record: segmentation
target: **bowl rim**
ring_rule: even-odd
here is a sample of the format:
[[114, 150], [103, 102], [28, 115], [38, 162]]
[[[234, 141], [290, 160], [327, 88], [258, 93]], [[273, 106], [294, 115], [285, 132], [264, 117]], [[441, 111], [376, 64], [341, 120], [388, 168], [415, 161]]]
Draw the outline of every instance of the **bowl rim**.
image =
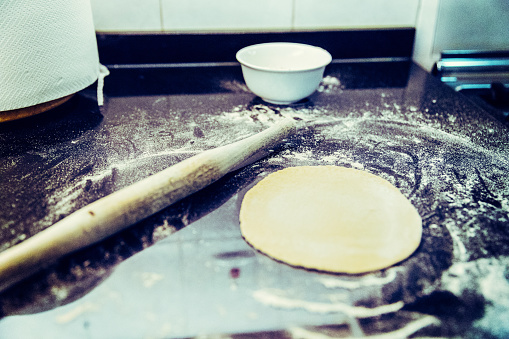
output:
[[[308, 44], [292, 42], [285, 42], [268, 42], [250, 45], [242, 48], [236, 54], [236, 58], [239, 63], [243, 66], [248, 67], [252, 69], [265, 71], [269, 72], [280, 73], [289, 73], [294, 72], [313, 71], [322, 68], [326, 66], [332, 62], [332, 57], [330, 53], [326, 50], [320, 47]], [[327, 62], [322, 63], [317, 66], [315, 66], [308, 68], [280, 69], [273, 69], [273, 68], [255, 65], [246, 61], [242, 59], [242, 54], [249, 49], [258, 48], [262, 46], [266, 46], [269, 45], [288, 45], [299, 46], [320, 51], [327, 58]]]

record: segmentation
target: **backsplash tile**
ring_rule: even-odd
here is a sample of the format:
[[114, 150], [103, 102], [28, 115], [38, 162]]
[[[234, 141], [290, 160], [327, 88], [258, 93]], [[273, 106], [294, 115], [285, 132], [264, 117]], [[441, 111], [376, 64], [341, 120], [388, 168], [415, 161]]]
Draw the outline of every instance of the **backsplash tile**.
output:
[[311, 29], [358, 28], [389, 27], [415, 27], [415, 22], [419, 4], [419, 0], [357, 0], [353, 1], [349, 0], [295, 0], [295, 8], [294, 29]]
[[[507, 49], [509, 32], [506, 28], [508, 20], [509, 6], [507, 0], [473, 0], [466, 2], [459, 2], [455, 0], [256, 0], [91, 0], [96, 29], [98, 33], [155, 32], [196, 34], [209, 33], [259, 33], [316, 32], [389, 28], [416, 28], [413, 59], [425, 69], [430, 70], [442, 50], [455, 48], [466, 49]], [[374, 40], [366, 41], [365, 44], [375, 44]], [[458, 16], [459, 11], [469, 15]]]
[[100, 32], [112, 32], [129, 31], [133, 32], [144, 31], [162, 31], [161, 21], [160, 0], [90, 0], [93, 12], [95, 28]]
[[166, 31], [220, 31], [287, 30], [291, 29], [292, 21], [292, 12], [293, 0], [259, 0], [257, 1], [247, 0], [161, 0], [162, 7], [163, 29]]
[[142, 31], [193, 32], [258, 31], [286, 31], [360, 28], [395, 27], [415, 27], [420, 0], [259, 0], [255, 1], [251, 0], [91, 0], [95, 23], [97, 32], [133, 32]]

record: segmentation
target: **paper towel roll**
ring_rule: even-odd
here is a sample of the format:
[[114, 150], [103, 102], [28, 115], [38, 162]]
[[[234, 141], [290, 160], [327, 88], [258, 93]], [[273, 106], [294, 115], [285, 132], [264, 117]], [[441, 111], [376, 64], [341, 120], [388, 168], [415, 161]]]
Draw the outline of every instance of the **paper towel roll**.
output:
[[65, 97], [83, 89], [97, 80], [100, 66], [91, 8], [89, 0], [0, 0], [0, 112], [32, 106]]

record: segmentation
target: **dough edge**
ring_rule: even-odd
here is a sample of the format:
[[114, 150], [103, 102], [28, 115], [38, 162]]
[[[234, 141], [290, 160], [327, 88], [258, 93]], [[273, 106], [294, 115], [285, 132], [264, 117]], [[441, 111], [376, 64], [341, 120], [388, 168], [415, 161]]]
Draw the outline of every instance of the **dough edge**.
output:
[[[389, 181], [368, 172], [355, 169], [330, 165], [323, 166], [304, 166], [290, 167], [271, 173], [251, 188], [244, 196], [239, 215], [241, 232], [246, 242], [258, 251], [276, 260], [290, 265], [307, 269], [336, 273], [360, 274], [388, 268], [410, 257], [420, 245], [422, 234], [422, 220], [416, 209], [406, 197], [393, 185]], [[358, 176], [360, 180], [366, 180], [371, 181], [373, 185], [383, 187], [404, 200], [403, 207], [409, 215], [408, 219], [410, 224], [404, 227], [411, 236], [406, 240], [409, 244], [396, 244], [401, 250], [390, 258], [375, 258], [372, 253], [362, 253], [351, 256], [343, 255], [331, 258], [326, 255], [321, 255], [324, 259], [309, 258], [308, 253], [314, 250], [319, 252], [328, 244], [310, 244], [302, 241], [299, 249], [293, 249], [288, 253], [285, 248], [274, 243], [281, 241], [290, 241], [286, 239], [271, 239], [264, 234], [256, 234], [258, 221], [253, 221], [252, 201], [258, 199], [259, 191], [271, 190], [273, 184], [279, 185], [281, 181], [292, 181], [294, 176], [298, 177], [310, 173], [321, 174], [326, 173], [336, 175], [348, 174]], [[338, 256], [337, 251], [329, 250], [332, 255]]]

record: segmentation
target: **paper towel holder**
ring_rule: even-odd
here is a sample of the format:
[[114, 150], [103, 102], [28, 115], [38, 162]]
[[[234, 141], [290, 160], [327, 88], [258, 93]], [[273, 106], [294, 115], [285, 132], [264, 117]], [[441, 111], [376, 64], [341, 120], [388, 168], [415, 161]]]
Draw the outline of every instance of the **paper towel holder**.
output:
[[46, 102], [27, 107], [21, 108], [5, 111], [0, 111], [0, 123], [10, 121], [16, 120], [33, 116], [41, 113], [46, 112], [63, 104], [71, 99], [74, 95], [74, 93], [63, 97]]

